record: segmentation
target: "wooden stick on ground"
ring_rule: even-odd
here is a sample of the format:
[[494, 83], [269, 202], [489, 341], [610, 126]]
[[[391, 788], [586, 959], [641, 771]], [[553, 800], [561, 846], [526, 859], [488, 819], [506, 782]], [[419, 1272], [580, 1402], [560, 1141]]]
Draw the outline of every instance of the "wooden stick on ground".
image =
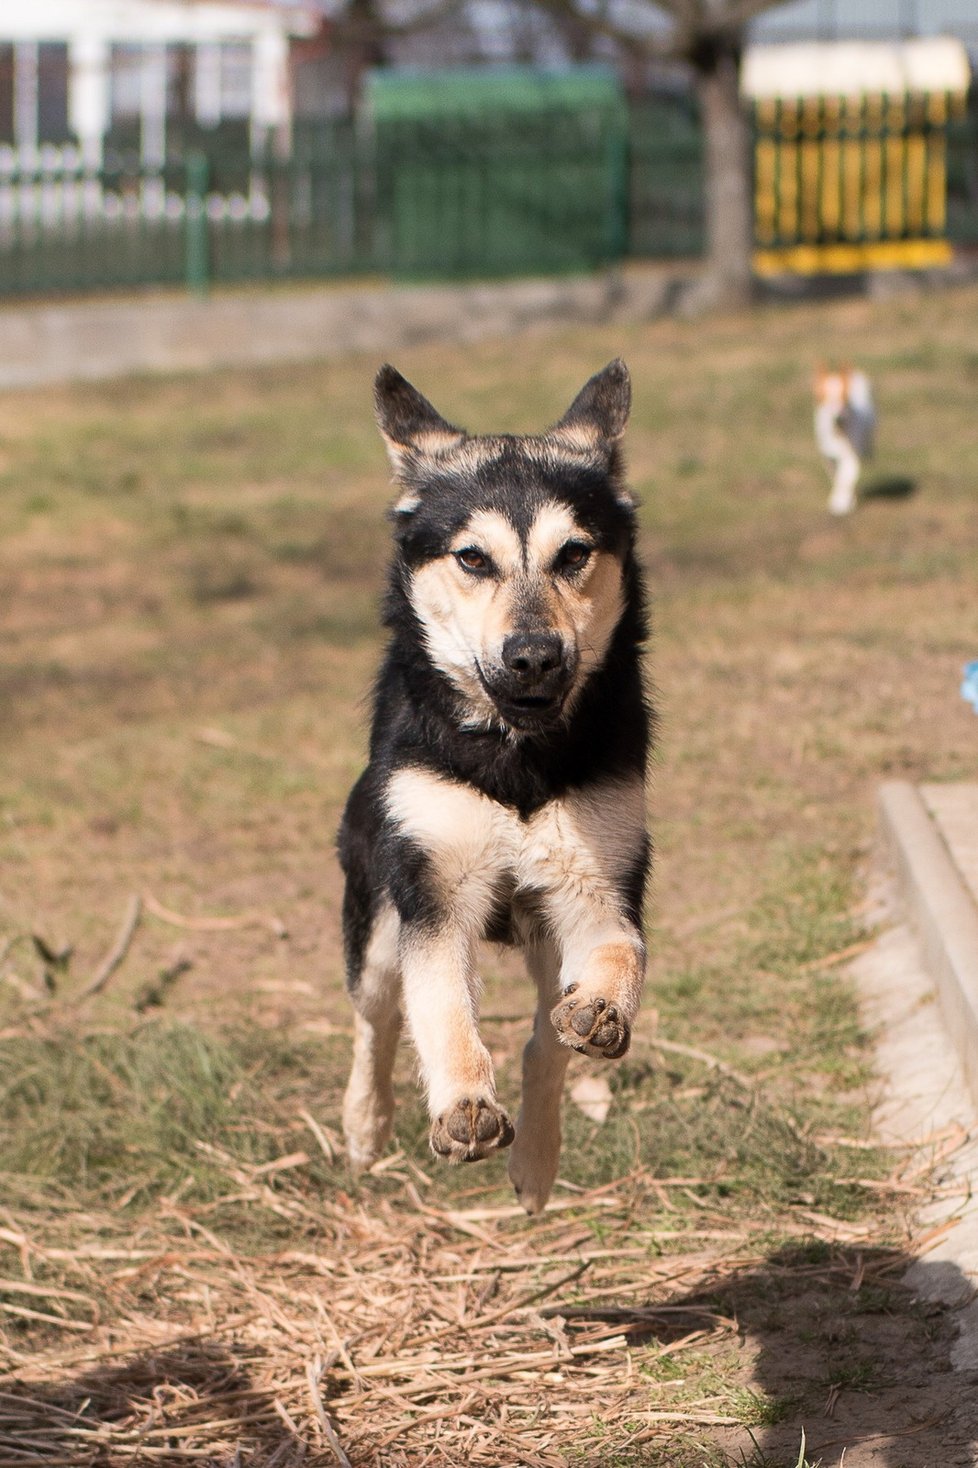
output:
[[352, 1465], [326, 1413], [319, 1388], [317, 1363], [309, 1360], [306, 1365], [306, 1373], [309, 1391], [317, 1420], [325, 1438], [342, 1468], [352, 1468]]
[[653, 1048], [683, 1056], [697, 1061], [734, 1081], [744, 1089], [755, 1090], [755, 1082], [707, 1051], [690, 1046], [656, 1037], [651, 1042]]
[[124, 920], [114, 944], [90, 982], [82, 991], [78, 997], [79, 1001], [89, 998], [102, 990], [112, 975], [124, 960], [140, 920], [142, 909], [142, 901], [138, 894], [134, 894], [130, 899]]
[[226, 932], [250, 926], [263, 926], [280, 938], [285, 938], [289, 935], [284, 925], [275, 915], [253, 911], [233, 916], [196, 918], [183, 915], [165, 907], [149, 893], [145, 893], [143, 900], [147, 912], [170, 925], [195, 932]]

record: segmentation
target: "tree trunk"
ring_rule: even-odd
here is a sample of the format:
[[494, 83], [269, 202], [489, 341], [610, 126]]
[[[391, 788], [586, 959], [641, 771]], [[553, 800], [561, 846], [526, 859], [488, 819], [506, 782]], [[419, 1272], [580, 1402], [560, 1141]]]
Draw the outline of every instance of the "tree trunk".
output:
[[733, 42], [713, 43], [692, 56], [704, 132], [707, 275], [703, 283], [703, 304], [733, 308], [747, 304], [753, 296], [752, 256], [753, 220], [751, 133], [749, 118], [739, 95], [740, 45]]
[[383, 36], [384, 27], [377, 0], [350, 0], [342, 19], [336, 26], [336, 50], [343, 57], [345, 90], [348, 115], [353, 116], [360, 102], [364, 75], [369, 69], [384, 65], [387, 60]]

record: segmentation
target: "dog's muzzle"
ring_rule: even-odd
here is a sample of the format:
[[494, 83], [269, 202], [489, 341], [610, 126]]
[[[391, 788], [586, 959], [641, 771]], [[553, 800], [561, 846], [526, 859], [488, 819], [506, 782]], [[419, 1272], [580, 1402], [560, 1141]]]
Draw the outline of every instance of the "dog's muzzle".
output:
[[506, 637], [501, 650], [501, 665], [494, 668], [491, 676], [482, 675], [486, 688], [506, 722], [516, 728], [525, 729], [544, 726], [555, 721], [560, 715], [574, 676], [576, 661], [568, 652], [559, 636], [550, 632], [522, 632]]

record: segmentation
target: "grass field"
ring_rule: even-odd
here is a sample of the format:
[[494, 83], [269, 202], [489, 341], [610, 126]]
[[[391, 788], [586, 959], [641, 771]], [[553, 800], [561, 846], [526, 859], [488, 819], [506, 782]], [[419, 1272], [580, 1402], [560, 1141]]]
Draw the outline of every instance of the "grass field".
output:
[[[513, 1211], [500, 1162], [448, 1174], [426, 1153], [425, 1126], [405, 1054], [396, 1148], [359, 1184], [346, 1172], [337, 1126], [350, 1031], [341, 973], [334, 835], [343, 795], [360, 766], [386, 546], [387, 470], [371, 416], [372, 360], [0, 396], [0, 1420], [4, 1463], [326, 1464], [715, 1465], [791, 1468], [805, 1460], [858, 1467], [951, 1462], [932, 1385], [945, 1366], [949, 1323], [898, 1285], [917, 1242], [909, 1210], [922, 1195], [918, 1164], [872, 1146], [870, 1057], [842, 960], [871, 936], [865, 881], [881, 777], [975, 778], [978, 724], [958, 694], [961, 663], [978, 650], [975, 427], [977, 291], [766, 310], [750, 317], [587, 330], [405, 352], [396, 363], [451, 418], [477, 430], [537, 430], [558, 416], [587, 375], [621, 351], [636, 382], [629, 454], [654, 605], [653, 673], [661, 728], [652, 802], [657, 857], [649, 1007], [600, 1126], [570, 1102], [557, 1206], [534, 1222]], [[879, 454], [857, 515], [831, 522], [810, 427], [809, 378], [816, 359], [855, 360], [873, 376], [882, 414]], [[485, 1028], [510, 1105], [531, 1003], [507, 958], [486, 954]], [[106, 961], [137, 895], [143, 904], [121, 963], [105, 978]]]

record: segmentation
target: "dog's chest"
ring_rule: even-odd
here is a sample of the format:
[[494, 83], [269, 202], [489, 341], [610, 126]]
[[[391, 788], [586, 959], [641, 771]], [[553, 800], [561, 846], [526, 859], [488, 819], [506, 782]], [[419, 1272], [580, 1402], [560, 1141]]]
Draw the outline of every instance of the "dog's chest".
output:
[[386, 803], [388, 816], [402, 834], [410, 837], [425, 852], [444, 899], [454, 905], [487, 902], [505, 885], [515, 893], [552, 893], [570, 897], [612, 895], [634, 863], [645, 839], [645, 788], [639, 779], [608, 780], [575, 790], [547, 804], [526, 819], [472, 787], [416, 768], [395, 772], [388, 785]]

